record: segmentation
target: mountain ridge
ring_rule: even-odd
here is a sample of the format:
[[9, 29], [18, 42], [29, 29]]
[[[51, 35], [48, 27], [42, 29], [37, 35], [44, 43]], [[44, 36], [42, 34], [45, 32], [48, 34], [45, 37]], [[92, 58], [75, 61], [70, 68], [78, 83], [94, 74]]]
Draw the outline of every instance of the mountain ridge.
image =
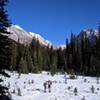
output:
[[12, 25], [12, 26], [7, 28], [7, 31], [13, 33], [8, 35], [10, 36], [7, 36], [11, 39], [15, 40], [15, 41], [20, 43], [23, 44], [27, 44], [31, 43], [31, 42], [34, 37], [37, 41], [38, 39], [40, 43], [41, 44], [45, 46], [51, 45], [50, 46], [53, 44], [48, 40], [44, 39], [41, 35], [33, 32], [28, 32], [21, 27], [17, 25]]
[[[45, 46], [49, 46], [49, 47], [53, 46], [54, 49], [59, 49], [57, 48], [65, 49], [66, 48], [66, 44], [62, 44], [58, 46], [54, 46], [49, 40], [47, 40], [40, 35], [40, 34], [32, 32], [28, 32], [18, 25], [12, 25], [12, 26], [7, 28], [7, 31], [13, 33], [9, 35], [9, 39], [10, 38], [16, 41], [17, 42], [21, 43], [22, 44], [27, 44], [31, 43], [32, 39], [34, 38], [39, 41], [41, 45]], [[96, 37], [98, 37], [98, 30], [90, 29], [84, 29], [78, 34], [80, 35], [76, 35], [81, 38], [82, 33], [81, 35], [82, 31], [85, 32], [85, 33], [89, 39], [90, 41], [94, 42]]]

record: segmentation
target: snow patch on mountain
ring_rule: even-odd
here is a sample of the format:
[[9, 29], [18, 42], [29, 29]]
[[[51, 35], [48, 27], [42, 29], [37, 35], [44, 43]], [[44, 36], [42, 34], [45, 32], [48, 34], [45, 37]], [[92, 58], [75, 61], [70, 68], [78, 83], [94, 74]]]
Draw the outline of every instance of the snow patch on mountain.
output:
[[50, 46], [53, 44], [51, 42], [45, 39], [40, 35], [36, 33], [32, 32], [28, 32], [24, 30], [24, 29], [17, 25], [12, 25], [11, 27], [7, 28], [7, 31], [12, 33], [13, 34], [9, 34], [9, 38], [10, 38], [16, 41], [17, 42], [21, 43], [22, 44], [27, 44], [31, 43], [32, 39], [35, 38], [38, 40], [39, 40], [40, 43], [45, 46]]
[[26, 31], [19, 26], [17, 25], [13, 25], [7, 29], [8, 31], [12, 33], [13, 34], [9, 34], [9, 38], [10, 38], [16, 41], [17, 42], [21, 43], [22, 44], [29, 44], [32, 40], [33, 37]]
[[95, 30], [91, 29], [85, 29], [82, 31], [86, 32], [87, 36], [88, 37], [92, 35], [97, 36], [97, 38], [99, 34], [98, 30], [94, 29]]
[[[16, 41], [17, 42], [21, 43], [22, 44], [27, 44], [31, 43], [32, 39], [34, 38], [39, 41], [41, 45], [45, 46], [49, 46], [49, 47], [53, 46], [54, 50], [55, 49], [61, 48], [62, 50], [66, 48], [66, 45], [64, 44], [58, 46], [54, 46], [51, 42], [45, 39], [39, 34], [32, 32], [28, 32], [21, 27], [17, 25], [13, 25], [7, 29], [9, 33], [10, 32], [13, 34], [9, 34], [9, 38], [10, 38]], [[94, 29], [96, 30], [90, 29], [83, 29], [83, 32], [86, 33], [86, 34], [90, 41], [92, 41], [92, 43], [94, 43], [96, 38], [99, 37], [99, 33], [98, 30]], [[82, 36], [82, 30], [79, 35], [78, 34], [79, 40]]]
[[62, 50], [66, 49], [66, 44], [62, 44], [58, 46], [57, 46], [56, 50], [57, 49], [61, 48]]
[[52, 43], [49, 41], [45, 39], [39, 34], [34, 33], [32, 32], [28, 32], [36, 39], [43, 45], [48, 46], [52, 46]]

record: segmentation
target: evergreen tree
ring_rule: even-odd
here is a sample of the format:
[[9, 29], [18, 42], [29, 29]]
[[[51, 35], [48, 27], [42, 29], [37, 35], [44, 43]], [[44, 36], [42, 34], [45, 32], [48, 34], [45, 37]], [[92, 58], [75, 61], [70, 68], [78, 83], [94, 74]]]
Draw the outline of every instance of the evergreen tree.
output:
[[7, 17], [8, 17], [4, 8], [7, 2], [7, 0], [1, 0], [0, 3], [0, 67], [6, 68], [10, 68], [7, 66], [10, 66], [11, 56], [11, 51], [10, 53], [11, 48], [10, 47], [11, 41], [8, 37], [8, 36], [6, 35], [11, 33], [7, 32], [7, 27], [11, 25], [10, 24], [9, 21]]
[[27, 45], [25, 48], [26, 48], [26, 53], [25, 57], [27, 62], [28, 71], [31, 72], [33, 71], [33, 66], [34, 68], [32, 59], [31, 55], [30, 46]]
[[38, 66], [37, 66], [39, 71], [41, 72], [42, 68], [42, 56], [41, 47], [38, 39], [36, 45], [37, 56], [37, 60]]
[[45, 70], [50, 71], [50, 46], [49, 45], [44, 49], [43, 56], [43, 62], [45, 63], [42, 65], [46, 67], [44, 68]]
[[13, 42], [12, 41], [11, 49], [12, 47], [12, 51], [11, 62], [10, 70], [13, 70], [11, 71], [16, 70], [17, 62], [17, 58], [18, 54], [17, 49], [17, 43]]
[[17, 51], [16, 49], [17, 53], [17, 57], [16, 62], [17, 62], [15, 70], [19, 71], [20, 68], [19, 65], [20, 62], [22, 57], [24, 58], [25, 50], [25, 46], [23, 44], [19, 44], [18, 42], [17, 47]]
[[50, 53], [50, 67], [51, 75], [54, 75], [57, 71], [57, 62], [56, 53], [57, 52], [53, 51], [53, 46], [51, 46]]
[[57, 52], [57, 55], [54, 55], [58, 57], [56, 57], [57, 59], [57, 67], [59, 71], [64, 72], [65, 68], [65, 54], [64, 56], [65, 52], [62, 50], [61, 46], [57, 51], [54, 52]]
[[21, 73], [28, 73], [28, 70], [27, 63], [26, 59], [22, 57], [19, 64], [19, 68], [18, 72]]
[[[6, 5], [8, 1], [6, 0], [0, 0], [0, 74], [5, 76], [8, 77], [10, 76], [4, 72], [3, 69], [7, 69], [5, 68], [9, 69], [11, 60], [11, 55], [10, 48], [9, 44], [10, 46], [11, 42], [7, 35], [7, 34], [11, 34], [9, 33], [8, 33], [6, 29], [10, 26], [10, 23], [8, 19], [8, 15], [6, 13], [5, 9], [5, 5]], [[8, 88], [3, 86], [0, 84], [0, 100], [10, 100], [10, 99], [7, 95], [6, 97], [6, 93], [8, 89]], [[0, 79], [0, 82], [2, 82], [2, 79]]]
[[37, 54], [37, 47], [36, 46], [37, 42], [36, 38], [33, 37], [33, 39], [31, 43], [31, 51], [33, 64], [33, 68], [32, 72], [37, 73], [39, 71], [38, 67]]
[[68, 39], [66, 39], [66, 46], [64, 55], [65, 59], [64, 58], [65, 62], [65, 68], [64, 68], [67, 73], [68, 70], [68, 59], [69, 61], [68, 56], [69, 53], [68, 52], [69, 47], [68, 46]]

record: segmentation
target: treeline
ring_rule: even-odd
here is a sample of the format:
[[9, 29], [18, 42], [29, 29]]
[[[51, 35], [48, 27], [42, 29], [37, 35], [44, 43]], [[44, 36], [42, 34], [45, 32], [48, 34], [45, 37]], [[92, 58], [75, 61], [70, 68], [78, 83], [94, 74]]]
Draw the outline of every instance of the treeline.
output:
[[56, 68], [57, 66], [56, 65], [57, 61], [56, 50], [54, 50], [52, 46], [50, 47], [49, 45], [46, 47], [40, 44], [40, 41], [39, 43], [38, 39], [33, 38], [32, 42], [30, 44], [24, 45], [26, 44], [21, 44], [13, 41], [11, 46], [12, 50], [11, 52], [12, 52], [11, 60], [11, 64], [9, 68], [9, 70], [16, 70], [20, 73], [27, 73], [32, 72], [37, 73], [43, 71], [41, 70], [51, 71], [53, 75], [54, 72], [55, 73], [57, 68]]
[[89, 30], [90, 37], [89, 35], [88, 37], [87, 31], [81, 31], [79, 35], [77, 36], [75, 36], [72, 32], [71, 36], [71, 39], [69, 44], [68, 45], [68, 40], [66, 40], [66, 60], [67, 66], [69, 70], [73, 70], [75, 74], [87, 75], [92, 76], [100, 76], [100, 27], [98, 30], [98, 34], [97, 34], [98, 36], [95, 35], [95, 31], [91, 30], [93, 29]]
[[10, 51], [12, 55], [11, 54], [11, 59], [9, 60], [10, 64], [9, 67], [6, 68], [12, 71], [15, 70], [19, 72], [20, 73], [27, 73], [31, 72], [36, 73], [43, 71], [43, 70], [50, 71], [52, 75], [59, 71], [62, 72], [66, 71], [65, 70], [65, 62], [66, 64], [65, 60], [66, 60], [64, 56], [65, 54], [61, 48], [57, 49], [56, 50], [53, 46], [47, 45], [49, 46], [45, 46], [41, 45], [41, 44], [38, 39], [34, 38], [33, 38], [32, 42], [29, 44], [21, 44], [16, 42], [12, 40], [12, 44], [10, 45], [9, 45], [11, 49]]
[[66, 48], [64, 49], [60, 48], [62, 47], [57, 48], [53, 48], [55, 47], [48, 45], [49, 46], [45, 46], [41, 45], [41, 44], [37, 38], [33, 37], [33, 39], [31, 43], [29, 44], [21, 44], [10, 39], [8, 37], [6, 34], [11, 34], [6, 30], [11, 24], [9, 20], [8, 21], [8, 16], [4, 8], [7, 2], [7, 0], [3, 0], [5, 1], [0, 2], [0, 42], [0, 70], [5, 69], [11, 70], [11, 71], [15, 70], [19, 72], [20, 73], [27, 73], [32, 72], [37, 73], [43, 71], [43, 70], [50, 71], [53, 76], [56, 72], [62, 72], [62, 73], [66, 72], [72, 74], [76, 74], [94, 76], [100, 76], [100, 26], [99, 26], [97, 35], [96, 37], [95, 32], [93, 29], [89, 30], [90, 33], [88, 34], [87, 35], [87, 31], [81, 31], [77, 36], [72, 33], [71, 34], [70, 40], [69, 42], [67, 38], [66, 41]]
[[[11, 46], [12, 50], [11, 53], [12, 51], [11, 61], [9, 70], [16, 70], [20, 73], [26, 73], [33, 72], [37, 73], [42, 71], [43, 70], [50, 71], [52, 75], [56, 73], [56, 72], [60, 72], [64, 73], [64, 72], [77, 74], [84, 75], [95, 76], [100, 75], [100, 66], [99, 68], [100, 62], [100, 36], [98, 31], [98, 36], [95, 36], [95, 35], [90, 39], [86, 31], [81, 31], [79, 35], [75, 36], [72, 32], [71, 35], [71, 37], [69, 43], [67, 38], [66, 40], [66, 47], [67, 48], [63, 49], [60, 47], [57, 49], [56, 50], [53, 46], [49, 46], [49, 44], [47, 47], [42, 45], [41, 44], [38, 39], [34, 38], [33, 39], [31, 43], [27, 45], [17, 43], [13, 41]], [[91, 34], [95, 34], [95, 33], [91, 28], [90, 33]]]

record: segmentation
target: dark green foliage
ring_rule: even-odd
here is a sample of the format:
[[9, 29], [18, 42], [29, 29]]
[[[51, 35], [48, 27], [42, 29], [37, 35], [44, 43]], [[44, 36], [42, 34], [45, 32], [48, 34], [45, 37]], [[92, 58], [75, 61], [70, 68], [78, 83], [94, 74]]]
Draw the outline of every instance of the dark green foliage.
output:
[[61, 46], [60, 49], [59, 47], [57, 51], [56, 49], [57, 55], [56, 53], [57, 59], [57, 70], [62, 72], [63, 74], [66, 69], [66, 65], [65, 52], [66, 51], [62, 50]]
[[[65, 65], [67, 66], [66, 69], [67, 67], [67, 72], [70, 73], [70, 70], [74, 70], [75, 74], [87, 75], [92, 76], [96, 76], [100, 75], [100, 32], [99, 34], [100, 30], [100, 24], [99, 26], [98, 31], [98, 35], [97, 39], [95, 36], [95, 40], [96, 41], [92, 42], [91, 41], [87, 35], [86, 31], [81, 31], [79, 35], [77, 36], [73, 36], [75, 35], [71, 33], [71, 39], [69, 43], [67, 41], [69, 40], [66, 40], [66, 48], [65, 52], [66, 50], [65, 55], [66, 61]], [[92, 32], [90, 33], [93, 34], [94, 34], [94, 32], [92, 29], [88, 31]], [[63, 57], [64, 59], [64, 56]]]
[[70, 71], [70, 75], [69, 78], [72, 79], [76, 79], [75, 73], [73, 69]]
[[[100, 66], [99, 68], [100, 62], [100, 37], [97, 38], [95, 42], [96, 43], [91, 44], [91, 43], [88, 37], [87, 38], [87, 34], [85, 31], [81, 31], [80, 34], [80, 36], [75, 36], [72, 32], [71, 34], [71, 38], [69, 43], [67, 38], [66, 41], [66, 48], [64, 49], [61, 48], [55, 49], [51, 46], [48, 45], [47, 47], [43, 46], [39, 41], [38, 39], [34, 38], [33, 39], [30, 45], [24, 45], [16, 43], [15, 42], [12, 46], [13, 50], [12, 62], [11, 67], [13, 66], [14, 67], [9, 69], [13, 69], [18, 70], [25, 73], [31, 72], [33, 72], [37, 73], [42, 71], [43, 70], [50, 71], [53, 76], [56, 72], [60, 72], [59, 71], [63, 73], [66, 72], [69, 74], [71, 74], [70, 78], [75, 78], [75, 75], [82, 75], [97, 76], [97, 74], [100, 75]], [[90, 31], [93, 32], [93, 30]]]
[[41, 73], [42, 67], [42, 59], [43, 57], [42, 56], [41, 47], [39, 43], [39, 41], [38, 39], [36, 43], [36, 47], [37, 55], [36, 53], [37, 59], [38, 69]]
[[[11, 41], [8, 37], [7, 34], [11, 34], [9, 32], [8, 33], [6, 29], [8, 29], [6, 28], [10, 26], [10, 21], [8, 19], [8, 15], [6, 14], [5, 7], [8, 1], [9, 0], [0, 0], [0, 74], [6, 76], [4, 77], [9, 77], [9, 75], [2, 70], [7, 69], [9, 69], [11, 60], [11, 51], [10, 44], [11, 46]], [[5, 94], [8, 92], [8, 88], [3, 86], [0, 84], [0, 100], [12, 100]], [[2, 82], [2, 79], [0, 79], [0, 82]]]
[[56, 57], [56, 52], [54, 51], [52, 46], [51, 45], [50, 54], [50, 67], [51, 75], [54, 75], [57, 71], [57, 57], [56, 59], [57, 55]]
[[[41, 44], [38, 39], [33, 37], [31, 44], [25, 45], [17, 43], [13, 41], [12, 45], [10, 47], [12, 48], [12, 52], [11, 63], [10, 60], [5, 60], [5, 57], [4, 60], [0, 59], [2, 63], [6, 61], [8, 61], [10, 62], [4, 63], [7, 64], [9, 63], [10, 67], [7, 68], [11, 70], [16, 70], [20, 72], [18, 73], [25, 73], [32, 72], [37, 73], [42, 71], [43, 70], [50, 71], [53, 76], [56, 72], [62, 72], [62, 73], [66, 72], [69, 74], [71, 74], [70, 78], [75, 78], [75, 75], [83, 75], [96, 76], [100, 75], [100, 37], [100, 33], [97, 34], [99, 34], [95, 41], [95, 43], [91, 43], [91, 42], [87, 35], [86, 31], [82, 30], [79, 35], [75, 36], [72, 32], [71, 35], [71, 37], [69, 43], [67, 38], [66, 40], [66, 48], [64, 49], [63, 50], [60, 46], [58, 49], [54, 49], [53, 46], [48, 45], [47, 47]], [[8, 58], [10, 53], [7, 53], [5, 50], [1, 52], [6, 54]], [[94, 34], [92, 29], [90, 29], [90, 32]], [[100, 24], [99, 27], [98, 31], [100, 32]], [[3, 41], [2, 40], [0, 45], [2, 45]], [[8, 37], [4, 36], [5, 39]], [[1, 54], [0, 56], [5, 56]], [[74, 74], [72, 72], [73, 70]], [[8, 41], [7, 43], [9, 43]]]
[[19, 64], [19, 73], [28, 73], [28, 70], [27, 63], [26, 59], [25, 59], [22, 57]]
[[[38, 55], [39, 49], [39, 45], [38, 41], [36, 41], [33, 37], [33, 40], [31, 44], [31, 53], [32, 57], [33, 67], [32, 72], [37, 73], [39, 70], [39, 66], [38, 62], [40, 61], [38, 61], [39, 57], [39, 53]], [[37, 47], [37, 45], [38, 45], [38, 46]]]
[[72, 79], [76, 79], [76, 76], [74, 75], [70, 75], [69, 78]]
[[18, 48], [16, 43], [13, 41], [11, 46], [12, 50], [11, 63], [10, 70], [13, 70], [11, 71], [16, 70], [17, 63], [17, 59], [18, 53], [17, 48]]

